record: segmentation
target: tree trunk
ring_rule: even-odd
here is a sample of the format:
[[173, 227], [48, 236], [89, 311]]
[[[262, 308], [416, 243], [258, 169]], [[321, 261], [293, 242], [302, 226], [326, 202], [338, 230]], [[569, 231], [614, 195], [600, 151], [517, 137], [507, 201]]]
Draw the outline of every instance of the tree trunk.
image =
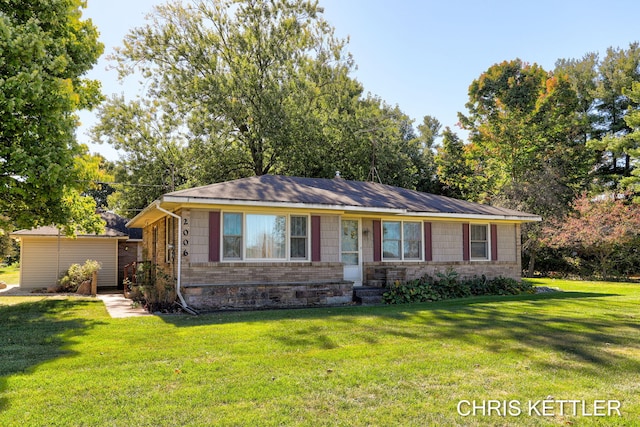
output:
[[530, 253], [530, 255], [527, 273], [527, 277], [532, 277], [534, 276], [535, 268], [535, 264], [536, 252], [537, 251], [533, 250]]

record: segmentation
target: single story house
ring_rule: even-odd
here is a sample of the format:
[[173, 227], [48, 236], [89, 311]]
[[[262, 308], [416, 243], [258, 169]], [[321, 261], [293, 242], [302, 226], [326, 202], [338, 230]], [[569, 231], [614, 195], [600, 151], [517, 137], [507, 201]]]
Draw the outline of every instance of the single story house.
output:
[[19, 239], [21, 245], [20, 260], [20, 287], [30, 289], [45, 288], [56, 284], [57, 280], [65, 273], [71, 264], [83, 264], [87, 259], [98, 260], [101, 264], [101, 269], [98, 273], [98, 288], [121, 286], [124, 266], [141, 258], [142, 230], [127, 229], [126, 224], [128, 220], [110, 212], [102, 212], [100, 215], [106, 224], [104, 233], [98, 235], [94, 234], [80, 234], [72, 238], [67, 237], [57, 228], [53, 226], [48, 226], [27, 230], [22, 230], [11, 233], [12, 237]]
[[177, 296], [183, 306], [197, 310], [213, 310], [343, 304], [351, 302], [354, 287], [375, 286], [453, 269], [463, 276], [482, 275], [521, 278], [520, 227], [522, 223], [541, 220], [539, 216], [371, 182], [350, 181], [340, 178], [322, 179], [264, 175], [177, 191], [163, 195], [133, 218], [126, 226], [143, 228], [143, 252], [145, 260], [157, 265], [174, 278]]

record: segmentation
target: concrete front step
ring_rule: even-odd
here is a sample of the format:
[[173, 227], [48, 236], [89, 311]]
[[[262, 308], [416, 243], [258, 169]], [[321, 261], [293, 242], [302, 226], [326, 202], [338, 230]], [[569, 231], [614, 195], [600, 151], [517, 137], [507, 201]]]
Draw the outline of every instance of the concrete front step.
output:
[[371, 280], [368, 280], [367, 283], [369, 285], [364, 288], [384, 288], [386, 283], [386, 280], [380, 280], [375, 279]]
[[383, 301], [382, 296], [364, 296], [360, 297], [356, 297], [359, 299], [358, 303], [364, 306], [369, 305], [378, 305], [383, 303]]
[[353, 300], [357, 303], [364, 305], [370, 305], [381, 304], [383, 301], [382, 297], [386, 289], [381, 287], [361, 287], [357, 288], [354, 288], [354, 293]]

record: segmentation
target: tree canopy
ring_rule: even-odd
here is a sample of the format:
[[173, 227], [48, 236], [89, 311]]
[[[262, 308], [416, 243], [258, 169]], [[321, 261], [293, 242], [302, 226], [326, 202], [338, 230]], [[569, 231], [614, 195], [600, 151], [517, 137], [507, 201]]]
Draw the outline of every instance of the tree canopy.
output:
[[69, 233], [77, 227], [92, 230], [101, 229], [101, 224], [94, 214], [95, 205], [81, 195], [83, 171], [77, 168], [74, 157], [83, 154], [84, 148], [76, 144], [77, 109], [94, 107], [100, 99], [99, 83], [82, 77], [93, 66], [102, 52], [103, 46], [98, 40], [98, 33], [90, 20], [81, 20], [81, 12], [84, 2], [80, 0], [55, 0], [44, 2], [36, 2], [25, 0], [0, 1], [0, 163], [0, 224], [23, 228], [54, 224], [64, 226]]
[[640, 99], [631, 96], [634, 83], [640, 82], [640, 45], [635, 41], [626, 49], [608, 47], [605, 57], [601, 59], [594, 53], [587, 54], [582, 59], [559, 60], [556, 65], [556, 70], [569, 74], [572, 86], [580, 96], [580, 110], [584, 123], [584, 140], [588, 148], [598, 155], [593, 160], [594, 172], [591, 176], [595, 179], [596, 191], [612, 191], [627, 192], [634, 189], [628, 187], [629, 179], [636, 167], [634, 159], [634, 150], [637, 146], [632, 137], [625, 137], [633, 131], [633, 126], [628, 123], [626, 115], [638, 109]]
[[578, 114], [578, 99], [566, 75], [549, 73], [536, 64], [530, 65], [517, 59], [492, 66], [470, 85], [469, 92], [468, 115], [459, 114], [462, 125], [470, 131], [471, 146], [468, 150], [474, 173], [483, 175], [483, 180], [475, 182], [476, 199], [489, 201], [547, 216], [563, 205], [567, 205], [580, 190], [590, 164], [585, 159], [584, 143], [581, 139], [582, 129]]
[[321, 131], [318, 126], [340, 107], [348, 108], [351, 98], [360, 94], [362, 88], [347, 76], [352, 66], [351, 58], [343, 50], [345, 42], [336, 38], [331, 27], [322, 18], [317, 2], [307, 1], [199, 1], [186, 5], [176, 2], [156, 7], [148, 25], [131, 31], [116, 55], [122, 76], [137, 69], [148, 79], [150, 96], [162, 101], [163, 112], [182, 115], [194, 139], [199, 140], [220, 159], [220, 164], [231, 163], [237, 168], [259, 175], [277, 171], [288, 151], [310, 143], [305, 137], [318, 135]]
[[[466, 151], [473, 174], [466, 178], [475, 200], [539, 214], [547, 220], [564, 214], [569, 208], [571, 202], [582, 189], [590, 166], [583, 139], [583, 122], [579, 113], [579, 99], [566, 74], [548, 72], [536, 64], [528, 64], [518, 59], [493, 65], [469, 86], [468, 115], [458, 114], [462, 125], [470, 131], [470, 145]], [[525, 236], [522, 249], [530, 256], [529, 271], [533, 272], [536, 253], [539, 247], [540, 225], [532, 224], [522, 228]]]
[[[415, 131], [411, 119], [399, 109], [372, 95], [364, 96], [362, 85], [349, 76], [355, 64], [346, 49], [347, 40], [336, 39], [333, 29], [324, 19], [317, 1], [198, 1], [186, 5], [178, 2], [156, 7], [146, 26], [131, 31], [113, 57], [123, 78], [136, 71], [144, 77], [146, 92], [137, 98], [111, 97], [99, 110], [99, 123], [93, 129], [94, 139], [109, 143], [122, 150], [124, 155], [116, 169], [116, 177], [136, 186], [122, 188], [110, 198], [120, 211], [141, 209], [159, 195], [172, 189], [270, 173], [331, 178], [338, 169], [346, 179], [381, 180], [388, 184], [428, 190], [437, 188], [432, 148], [440, 125], [432, 117]], [[171, 185], [166, 185], [166, 176], [171, 176]]]

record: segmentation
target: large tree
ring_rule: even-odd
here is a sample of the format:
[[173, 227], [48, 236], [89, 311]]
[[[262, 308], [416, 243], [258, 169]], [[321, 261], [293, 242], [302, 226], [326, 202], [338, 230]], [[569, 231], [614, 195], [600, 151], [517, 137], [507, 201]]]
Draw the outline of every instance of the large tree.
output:
[[148, 79], [148, 96], [162, 103], [165, 112], [182, 116], [189, 128], [195, 146], [199, 140], [203, 152], [215, 155], [220, 165], [233, 164], [244, 176], [249, 173], [259, 175], [276, 171], [287, 160], [289, 150], [303, 149], [317, 141], [309, 141], [307, 137], [319, 135], [321, 122], [343, 104], [341, 96], [359, 95], [359, 89], [347, 75], [352, 67], [351, 57], [344, 52], [345, 42], [334, 37], [333, 30], [322, 17], [322, 10], [315, 1], [262, 1], [198, 0], [191, 4], [172, 3], [156, 7], [149, 24], [131, 31], [115, 56], [123, 76], [138, 70]]
[[[362, 96], [363, 86], [349, 76], [354, 63], [345, 50], [346, 41], [335, 39], [333, 29], [324, 20], [317, 1], [266, 0], [212, 1], [199, 0], [187, 6], [177, 2], [157, 7], [146, 27], [132, 30], [114, 57], [123, 78], [136, 71], [144, 75], [146, 92], [136, 100], [113, 96], [101, 107], [99, 124], [93, 129], [94, 139], [112, 144], [124, 152], [116, 171], [116, 178], [134, 186], [122, 188], [110, 198], [111, 206], [121, 210], [139, 209], [167, 190], [268, 173], [315, 177], [332, 177], [339, 170], [346, 179], [379, 180], [387, 184], [431, 190], [435, 174], [431, 146], [439, 128], [437, 120], [431, 118], [415, 131], [411, 120], [399, 109], [372, 95]], [[164, 185], [169, 176], [172, 186]]]
[[617, 187], [620, 180], [629, 176], [634, 168], [631, 155], [629, 151], [634, 149], [634, 144], [631, 139], [623, 137], [632, 131], [625, 119], [626, 114], [630, 111], [637, 109], [640, 104], [635, 100], [628, 96], [634, 82], [640, 82], [640, 44], [636, 42], [630, 44], [628, 49], [609, 48], [606, 55], [598, 65], [598, 77], [592, 106], [595, 118], [592, 129], [593, 138], [589, 140], [588, 146], [601, 152], [601, 158], [597, 170], [600, 176], [601, 183], [606, 189], [623, 190]]
[[195, 156], [191, 155], [193, 150], [188, 147], [180, 118], [176, 115], [165, 113], [159, 105], [153, 101], [140, 99], [128, 102], [121, 96], [113, 96], [106, 101], [98, 112], [98, 123], [92, 130], [95, 139], [109, 142], [123, 154], [113, 169], [113, 173], [118, 184], [113, 186], [117, 191], [109, 196], [108, 201], [109, 207], [126, 217], [132, 217], [140, 210], [164, 193], [178, 189], [188, 185], [197, 185], [201, 182], [197, 179], [203, 175], [219, 173], [219, 169], [207, 167], [209, 157], [202, 152]]
[[582, 127], [582, 139], [584, 143], [593, 137], [593, 133], [594, 125], [599, 119], [594, 107], [594, 103], [599, 80], [598, 68], [599, 62], [598, 54], [594, 53], [589, 53], [578, 59], [559, 59], [556, 63], [556, 67], [554, 73], [566, 75], [578, 99], [576, 111]]
[[85, 4], [80, 0], [53, 0], [45, 2], [26, 0], [0, 1], [0, 106], [0, 223], [21, 228], [53, 224], [65, 226], [70, 233], [76, 227], [94, 230], [100, 227], [90, 203], [79, 194], [85, 183], [80, 182], [83, 172], [75, 168], [74, 157], [82, 154], [83, 149], [76, 144], [77, 110], [91, 107], [100, 100], [99, 84], [82, 77], [96, 62], [103, 49], [91, 20], [81, 20], [81, 11]]
[[[473, 172], [484, 178], [475, 182], [483, 186], [477, 190], [477, 198], [507, 207], [519, 209], [539, 214], [545, 218], [562, 215], [583, 184], [589, 164], [585, 155], [582, 123], [578, 113], [578, 98], [566, 75], [549, 73], [537, 65], [526, 64], [519, 60], [513, 60], [492, 66], [470, 85], [469, 92], [468, 115], [459, 114], [462, 125], [470, 131], [471, 145], [468, 150]], [[526, 237], [524, 244], [530, 255], [534, 255], [538, 246], [539, 226], [525, 227]]]
[[469, 200], [477, 198], [472, 189], [482, 187], [482, 185], [475, 185], [473, 181], [475, 177], [468, 160], [469, 157], [466, 151], [465, 145], [455, 132], [448, 127], [446, 127], [442, 134], [442, 143], [437, 149], [437, 153], [435, 157], [435, 162], [437, 169], [437, 175], [442, 187], [441, 193], [447, 196]]
[[534, 177], [555, 174], [560, 180], [559, 184], [568, 188], [566, 194], [558, 194], [566, 202], [571, 201], [575, 189], [579, 189], [588, 166], [581, 158], [584, 151], [581, 123], [577, 114], [578, 99], [566, 75], [549, 73], [536, 64], [530, 65], [518, 60], [493, 65], [470, 85], [469, 92], [468, 115], [459, 114], [462, 125], [470, 131], [471, 154], [477, 169], [476, 173], [483, 173], [486, 179], [483, 197], [490, 200], [503, 198], [506, 190], [518, 193], [521, 200], [512, 200], [519, 207], [545, 215], [547, 206], [535, 200], [537, 191], [528, 194], [523, 192]]
[[[620, 180], [619, 190], [623, 191], [634, 197], [637, 202], [640, 202], [640, 168], [636, 165], [640, 164], [640, 110], [628, 106], [628, 113], [624, 118], [627, 127], [631, 130], [627, 133], [618, 135], [609, 135], [601, 141], [614, 152], [624, 152], [628, 163], [633, 166], [625, 177]], [[630, 90], [625, 90], [624, 93], [629, 98], [630, 102], [640, 105], [640, 82], [633, 82], [632, 86]]]

